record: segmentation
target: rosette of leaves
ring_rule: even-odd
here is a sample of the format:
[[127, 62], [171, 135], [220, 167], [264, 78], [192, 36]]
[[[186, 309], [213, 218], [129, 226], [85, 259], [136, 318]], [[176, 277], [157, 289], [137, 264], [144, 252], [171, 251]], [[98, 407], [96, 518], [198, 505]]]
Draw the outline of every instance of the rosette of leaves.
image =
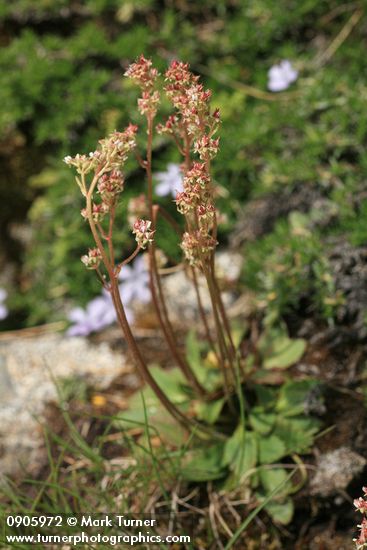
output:
[[244, 384], [240, 383], [231, 409], [220, 392], [222, 382], [212, 354], [207, 352], [206, 345], [191, 332], [187, 338], [187, 357], [198, 378], [216, 397], [206, 402], [195, 400], [179, 369], [164, 370], [156, 365], [151, 367], [151, 372], [161, 388], [182, 411], [211, 426], [224, 437], [220, 440], [207, 436], [198, 438], [194, 432], [189, 436], [164, 410], [151, 390], [146, 388], [132, 396], [129, 403], [129, 409], [117, 416], [116, 425], [125, 430], [141, 427], [141, 437], [158, 437], [172, 446], [176, 464], [175, 473], [188, 483], [214, 482], [222, 489], [230, 491], [242, 487], [251, 491], [259, 503], [264, 502], [270, 493], [280, 487], [275, 497], [265, 505], [265, 509], [277, 523], [288, 524], [293, 517], [293, 502], [291, 496], [302, 484], [304, 477], [296, 484], [289, 479], [289, 468], [297, 468], [300, 462], [299, 455], [309, 452], [321, 424], [318, 419], [307, 414], [307, 404], [317, 386], [317, 382], [309, 379], [299, 380], [288, 379], [279, 386], [264, 384], [259, 373], [277, 369], [281, 372], [298, 361], [305, 351], [304, 340], [291, 340], [282, 326], [275, 328], [270, 325], [265, 331], [260, 342], [260, 352], [262, 356], [262, 367]]

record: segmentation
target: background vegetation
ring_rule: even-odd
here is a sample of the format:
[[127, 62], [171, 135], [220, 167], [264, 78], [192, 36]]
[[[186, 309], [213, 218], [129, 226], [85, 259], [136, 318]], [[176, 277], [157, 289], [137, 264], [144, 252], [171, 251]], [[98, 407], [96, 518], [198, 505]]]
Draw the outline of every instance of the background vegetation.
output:
[[[142, 52], [163, 69], [171, 58], [187, 59], [213, 91], [213, 103], [220, 108], [223, 122], [220, 154], [215, 164], [215, 176], [224, 189], [221, 207], [229, 218], [222, 230], [222, 242], [235, 233], [237, 246], [244, 250], [243, 283], [256, 292], [260, 303], [267, 303], [281, 315], [301, 306], [331, 322], [338, 320], [338, 309], [343, 302], [343, 292], [338, 289], [330, 269], [329, 257], [335, 243], [350, 242], [354, 248], [366, 243], [365, 213], [367, 208], [365, 184], [367, 120], [364, 115], [367, 93], [365, 78], [365, 53], [367, 25], [361, 4], [334, 0], [213, 0], [197, 3], [175, 0], [87, 0], [83, 1], [16, 0], [0, 3], [0, 75], [0, 125], [2, 137], [0, 144], [0, 194], [1, 258], [7, 266], [0, 281], [10, 292], [9, 304], [12, 314], [3, 324], [4, 329], [64, 318], [66, 309], [74, 304], [84, 304], [99, 291], [97, 282], [81, 268], [79, 258], [89, 244], [89, 234], [78, 213], [79, 196], [70, 171], [62, 162], [63, 155], [92, 150], [100, 136], [129, 122], [137, 94], [121, 77], [128, 63]], [[287, 92], [278, 94], [266, 91], [268, 68], [286, 57], [299, 71], [299, 79]], [[274, 205], [274, 223], [261, 226], [261, 212], [251, 216], [260, 226], [250, 238], [241, 236], [241, 220], [246, 222], [246, 203]], [[164, 169], [168, 161], [177, 161], [168, 144], [157, 141], [159, 152], [156, 170]], [[140, 173], [132, 173], [125, 198], [141, 189]], [[127, 228], [121, 230], [121, 245], [128, 243]]]

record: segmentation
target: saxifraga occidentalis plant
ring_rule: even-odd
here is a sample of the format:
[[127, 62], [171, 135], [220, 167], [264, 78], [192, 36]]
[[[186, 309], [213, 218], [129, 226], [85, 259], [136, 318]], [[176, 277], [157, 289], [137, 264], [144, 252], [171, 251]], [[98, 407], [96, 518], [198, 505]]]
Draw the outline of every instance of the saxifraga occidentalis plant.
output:
[[[69, 156], [64, 159], [67, 164], [74, 167], [77, 173], [76, 181], [86, 202], [82, 215], [89, 224], [95, 246], [81, 259], [87, 268], [95, 271], [103, 286], [111, 295], [121, 329], [131, 351], [138, 371], [143, 379], [151, 388], [169, 413], [186, 428], [195, 428], [200, 432], [213, 434], [212, 429], [184, 415], [161, 389], [153, 377], [139, 348], [128, 321], [118, 287], [119, 272], [142, 250], [148, 247], [150, 282], [152, 300], [162, 331], [174, 360], [181, 370], [193, 391], [200, 399], [208, 400], [212, 397], [199, 381], [186, 359], [179, 350], [164, 295], [158, 265], [154, 239], [158, 216], [162, 216], [180, 236], [186, 268], [195, 288], [199, 311], [207, 339], [216, 357], [223, 379], [224, 394], [229, 402], [236, 386], [236, 367], [237, 355], [215, 273], [215, 252], [217, 244], [217, 213], [215, 205], [215, 189], [211, 176], [211, 162], [218, 152], [219, 139], [216, 135], [220, 122], [219, 110], [210, 110], [211, 90], [205, 90], [198, 77], [193, 75], [186, 63], [173, 61], [165, 74], [163, 90], [175, 110], [164, 124], [154, 125], [161, 96], [159, 85], [160, 76], [150, 61], [141, 56], [124, 74], [140, 87], [141, 94], [138, 100], [138, 110], [145, 119], [147, 138], [145, 159], [137, 150], [136, 142], [137, 126], [131, 124], [122, 132], [115, 131], [100, 141], [97, 150], [86, 155]], [[123, 260], [116, 260], [113, 238], [117, 203], [124, 188], [123, 168], [129, 155], [133, 154], [146, 173], [147, 189], [147, 209], [148, 219], [137, 218], [132, 227], [137, 246], [130, 256]], [[184, 219], [184, 231], [164, 209], [153, 201], [152, 155], [154, 131], [172, 137], [182, 157], [183, 191], [177, 193], [175, 202]], [[210, 296], [215, 333], [211, 334], [206, 313], [203, 307], [198, 284], [198, 273], [204, 276]]]

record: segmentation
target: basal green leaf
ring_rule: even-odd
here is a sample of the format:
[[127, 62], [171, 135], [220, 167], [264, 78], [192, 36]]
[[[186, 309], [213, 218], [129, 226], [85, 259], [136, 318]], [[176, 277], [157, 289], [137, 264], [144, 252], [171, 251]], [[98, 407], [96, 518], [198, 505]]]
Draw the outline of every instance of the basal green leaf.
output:
[[[178, 446], [182, 445], [186, 438], [185, 432], [182, 428], [171, 416], [167, 414], [166, 410], [149, 388], [143, 389], [146, 410], [149, 426], [149, 431], [151, 436], [159, 435], [163, 440], [173, 445]], [[138, 427], [144, 428], [145, 424], [145, 416], [141, 392], [136, 392], [129, 401], [129, 409], [120, 413], [113, 422], [118, 428], [127, 430]]]
[[304, 353], [306, 348], [306, 344], [305, 340], [301, 339], [294, 340], [290, 340], [286, 343], [285, 339], [282, 341], [282, 345], [278, 351], [276, 351], [264, 359], [263, 365], [265, 369], [280, 368], [287, 368], [295, 364], [302, 357]]
[[187, 389], [187, 381], [179, 368], [176, 368], [165, 370], [156, 365], [151, 367], [150, 368], [150, 372], [161, 389], [170, 399], [173, 403], [182, 403], [188, 400], [188, 395], [185, 386]]
[[262, 409], [258, 408], [259, 407], [254, 407], [249, 415], [249, 421], [251, 426], [255, 432], [262, 435], [266, 435], [270, 433], [273, 428], [277, 416], [273, 413], [262, 412]]
[[261, 464], [270, 464], [282, 458], [287, 454], [287, 450], [286, 446], [282, 440], [278, 436], [271, 434], [271, 435], [259, 438], [259, 460]]
[[202, 355], [207, 345], [198, 339], [194, 330], [190, 330], [186, 339], [186, 356], [189, 364], [200, 383], [202, 384], [210, 391], [217, 386], [218, 378], [218, 369], [211, 368], [205, 361]]
[[286, 525], [290, 523], [293, 517], [294, 511], [294, 506], [292, 498], [286, 498], [283, 502], [279, 502], [275, 500], [271, 501], [263, 508], [267, 511], [274, 521], [282, 524]]
[[[262, 467], [259, 471], [259, 475], [260, 481], [266, 493], [268, 493], [274, 490], [283, 483], [284, 483], [288, 476], [286, 470], [283, 468], [272, 468]], [[290, 481], [283, 486], [283, 487], [279, 495], [285, 495], [291, 487]]]
[[240, 424], [236, 429], [232, 435], [227, 441], [224, 446], [223, 461], [223, 465], [227, 466], [234, 462], [239, 450], [243, 446], [244, 442], [244, 427]]
[[286, 326], [279, 322], [276, 326], [267, 324], [264, 332], [259, 341], [259, 350], [263, 358], [263, 367], [267, 369], [278, 368], [288, 368], [297, 362], [302, 356], [306, 347], [306, 342], [302, 339], [297, 339], [293, 340], [289, 338]]
[[273, 407], [276, 401], [277, 397], [277, 393], [275, 389], [265, 386], [266, 385], [257, 384], [254, 388], [259, 404], [266, 410], [267, 410]]
[[235, 475], [240, 479], [256, 466], [258, 453], [258, 446], [256, 434], [250, 431], [246, 431], [241, 424], [240, 424], [232, 436], [227, 442], [224, 449], [223, 461], [223, 465], [228, 465]]
[[204, 421], [210, 424], [214, 424], [217, 420], [220, 414], [225, 401], [225, 399], [224, 398], [209, 402], [200, 402], [197, 407], [197, 414], [199, 419]]
[[248, 325], [245, 321], [240, 323], [237, 322], [233, 324], [231, 332], [232, 339], [234, 344], [236, 348], [239, 346], [248, 330]]
[[246, 432], [244, 439], [244, 445], [239, 451], [232, 465], [233, 470], [240, 480], [245, 476], [255, 467], [257, 463], [258, 451], [258, 444], [256, 434], [253, 432]]
[[318, 383], [314, 380], [303, 380], [299, 381], [287, 381], [280, 389], [278, 400], [276, 406], [276, 410], [282, 413], [283, 416], [295, 416], [303, 413], [305, 408], [305, 402], [310, 392]]
[[222, 459], [223, 449], [223, 445], [215, 445], [205, 448], [195, 449], [187, 452], [181, 465], [181, 473], [184, 480], [191, 481], [199, 482], [219, 479], [225, 475], [226, 470], [223, 465]]
[[316, 434], [319, 428], [319, 421], [316, 419], [308, 417], [294, 417], [290, 418], [278, 417], [275, 426], [273, 433], [279, 437], [284, 443], [286, 447], [287, 454], [295, 452], [296, 453], [304, 453], [308, 452], [312, 445]]

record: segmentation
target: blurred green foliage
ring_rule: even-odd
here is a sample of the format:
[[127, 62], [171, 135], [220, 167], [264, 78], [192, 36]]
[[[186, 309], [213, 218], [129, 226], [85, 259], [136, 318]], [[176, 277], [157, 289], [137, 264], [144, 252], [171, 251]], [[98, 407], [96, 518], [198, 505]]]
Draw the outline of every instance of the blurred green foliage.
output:
[[[220, 206], [229, 219], [222, 232], [222, 239], [232, 228], [243, 202], [289, 187], [316, 185], [326, 197], [336, 205], [338, 214], [326, 232], [343, 233], [355, 244], [365, 244], [366, 230], [362, 222], [367, 205], [352, 202], [363, 187], [367, 157], [365, 149], [367, 122], [364, 112], [367, 96], [364, 70], [366, 21], [363, 15], [351, 33], [329, 57], [324, 57], [330, 45], [358, 7], [357, 3], [346, 4], [344, 0], [208, 0], [198, 3], [181, 0], [75, 0], [15, 0], [0, 4], [0, 33], [2, 45], [0, 52], [0, 108], [1, 152], [11, 158], [20, 135], [27, 157], [41, 157], [44, 168], [40, 171], [40, 161], [29, 168], [26, 179], [12, 166], [18, 186], [19, 203], [31, 204], [28, 216], [32, 229], [32, 238], [25, 251], [20, 279], [24, 294], [21, 303], [29, 324], [62, 317], [67, 303], [86, 303], [98, 290], [98, 283], [81, 267], [79, 259], [90, 243], [90, 237], [79, 214], [80, 201], [72, 174], [62, 163], [63, 155], [93, 150], [97, 140], [111, 130], [124, 126], [134, 116], [136, 90], [123, 81], [122, 75], [127, 65], [141, 53], [152, 57], [161, 71], [173, 57], [188, 61], [213, 91], [213, 104], [220, 106], [223, 121], [220, 152], [214, 167], [216, 180], [228, 191]], [[335, 294], [325, 258], [324, 230], [293, 236], [290, 219], [283, 219], [259, 242], [245, 247], [246, 262], [244, 280], [281, 314], [299, 301], [302, 295], [312, 292], [311, 306], [329, 318], [333, 317]], [[299, 79], [285, 95], [266, 93], [267, 72], [273, 63], [289, 58], [300, 72]], [[168, 161], [178, 161], [170, 145], [159, 142], [155, 170], [162, 170]], [[128, 196], [142, 189], [141, 175], [132, 165], [121, 215], [123, 219]], [[129, 230], [123, 224], [118, 239], [122, 249], [129, 249]], [[9, 177], [0, 177], [0, 199], [7, 201]], [[280, 264], [290, 268], [292, 276], [285, 278]], [[172, 249], [167, 231], [164, 246]]]
[[336, 290], [327, 260], [326, 246], [323, 242], [319, 231], [313, 231], [306, 226], [310, 219], [305, 215], [293, 212], [288, 219], [278, 222], [273, 232], [248, 247], [243, 272], [243, 282], [250, 288], [256, 291], [258, 299], [258, 305], [277, 318], [293, 309], [297, 310], [302, 306], [301, 315], [314, 315], [321, 316], [332, 322], [336, 316], [337, 308], [343, 301], [343, 295]]

